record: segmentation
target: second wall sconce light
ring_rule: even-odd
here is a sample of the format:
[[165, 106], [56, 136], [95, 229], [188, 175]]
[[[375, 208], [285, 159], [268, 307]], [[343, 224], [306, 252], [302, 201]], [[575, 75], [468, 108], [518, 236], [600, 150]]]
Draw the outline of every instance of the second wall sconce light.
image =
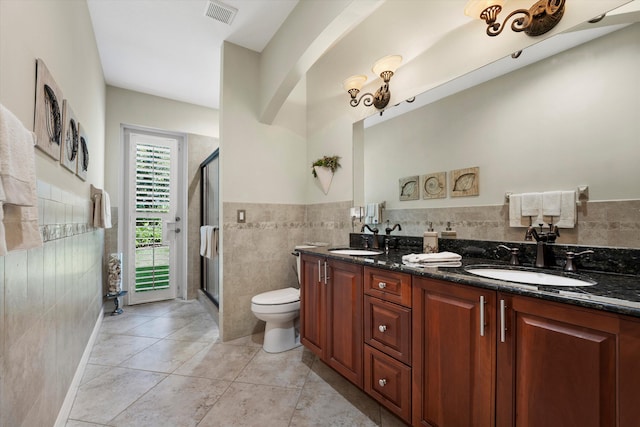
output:
[[373, 65], [372, 70], [375, 74], [380, 76], [383, 80], [383, 84], [374, 94], [370, 93], [366, 93], [357, 98], [360, 91], [367, 79], [366, 75], [354, 75], [344, 80], [343, 87], [351, 95], [350, 106], [357, 107], [361, 102], [368, 107], [373, 105], [380, 110], [384, 108], [388, 105], [390, 98], [389, 81], [400, 64], [402, 60], [402, 56], [398, 55], [390, 55], [382, 58]]
[[556, 26], [561, 19], [565, 9], [565, 0], [538, 0], [528, 9], [521, 9], [515, 10], [508, 15], [502, 24], [496, 21], [506, 0], [469, 0], [464, 11], [467, 16], [484, 20], [487, 25], [486, 33], [490, 36], [496, 36], [501, 33], [508, 21], [513, 17], [517, 15], [523, 15], [515, 18], [511, 24], [511, 29], [515, 32], [520, 32], [524, 31], [528, 36], [539, 36], [549, 31]]

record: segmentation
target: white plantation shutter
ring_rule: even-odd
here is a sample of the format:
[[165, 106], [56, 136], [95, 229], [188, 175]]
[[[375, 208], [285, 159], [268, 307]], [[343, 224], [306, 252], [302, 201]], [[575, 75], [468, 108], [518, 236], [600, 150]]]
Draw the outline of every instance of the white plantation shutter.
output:
[[147, 212], [168, 213], [170, 208], [170, 168], [171, 162], [170, 149], [154, 145], [136, 144], [136, 182], [135, 199], [136, 211], [141, 212]]

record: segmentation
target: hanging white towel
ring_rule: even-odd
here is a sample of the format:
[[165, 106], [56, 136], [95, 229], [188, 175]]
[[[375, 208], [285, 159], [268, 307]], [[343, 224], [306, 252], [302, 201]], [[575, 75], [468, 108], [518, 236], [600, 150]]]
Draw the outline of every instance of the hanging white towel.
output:
[[23, 126], [22, 122], [6, 108], [0, 104], [0, 202], [8, 203], [19, 206], [37, 206], [36, 177], [35, 171], [34, 134]]
[[560, 228], [574, 228], [576, 224], [577, 220], [577, 214], [576, 191], [563, 191], [561, 195], [561, 207], [560, 216], [556, 224]]
[[204, 257], [207, 253], [207, 242], [208, 226], [205, 225], [200, 227], [200, 255]]
[[521, 215], [524, 217], [531, 217], [532, 224], [538, 224], [543, 223], [542, 210], [542, 193], [522, 193], [521, 210]]
[[24, 127], [18, 118], [6, 108], [0, 104], [0, 256], [6, 255], [8, 251], [29, 249], [42, 246], [42, 239], [39, 229], [36, 184], [34, 146], [34, 134]]
[[528, 217], [523, 217], [521, 212], [522, 212], [521, 206], [522, 206], [522, 194], [511, 194], [509, 197], [509, 223], [510, 227], [526, 227], [530, 226]]
[[561, 213], [561, 203], [562, 191], [551, 191], [549, 192], [544, 192], [542, 195], [542, 212], [543, 216], [559, 217]]
[[103, 228], [112, 228], [111, 215], [111, 210], [110, 199], [109, 195], [106, 191], [102, 190], [101, 211], [101, 220]]

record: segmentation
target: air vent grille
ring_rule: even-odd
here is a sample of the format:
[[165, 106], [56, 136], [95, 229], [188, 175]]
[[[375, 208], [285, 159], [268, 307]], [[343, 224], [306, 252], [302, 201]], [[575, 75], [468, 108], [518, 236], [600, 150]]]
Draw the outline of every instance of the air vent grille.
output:
[[218, 1], [209, 0], [206, 7], [205, 11], [205, 15], [211, 18], [226, 24], [231, 25], [238, 11], [238, 9]]

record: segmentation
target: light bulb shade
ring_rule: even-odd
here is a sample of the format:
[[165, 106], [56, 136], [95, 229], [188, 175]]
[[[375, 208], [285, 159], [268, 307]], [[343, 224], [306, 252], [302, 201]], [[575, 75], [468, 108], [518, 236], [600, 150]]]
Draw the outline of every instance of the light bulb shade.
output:
[[343, 86], [346, 91], [351, 91], [349, 90], [355, 89], [359, 91], [367, 80], [367, 77], [364, 75], [355, 75], [348, 78], [343, 81]]
[[488, 8], [492, 6], [498, 6], [502, 7], [506, 0], [469, 0], [464, 10], [465, 15], [475, 19], [481, 19], [480, 16], [483, 11]]
[[388, 71], [394, 73], [402, 61], [402, 56], [398, 55], [390, 55], [382, 58], [377, 61], [373, 66], [372, 71], [376, 76], [380, 76], [383, 72]]

